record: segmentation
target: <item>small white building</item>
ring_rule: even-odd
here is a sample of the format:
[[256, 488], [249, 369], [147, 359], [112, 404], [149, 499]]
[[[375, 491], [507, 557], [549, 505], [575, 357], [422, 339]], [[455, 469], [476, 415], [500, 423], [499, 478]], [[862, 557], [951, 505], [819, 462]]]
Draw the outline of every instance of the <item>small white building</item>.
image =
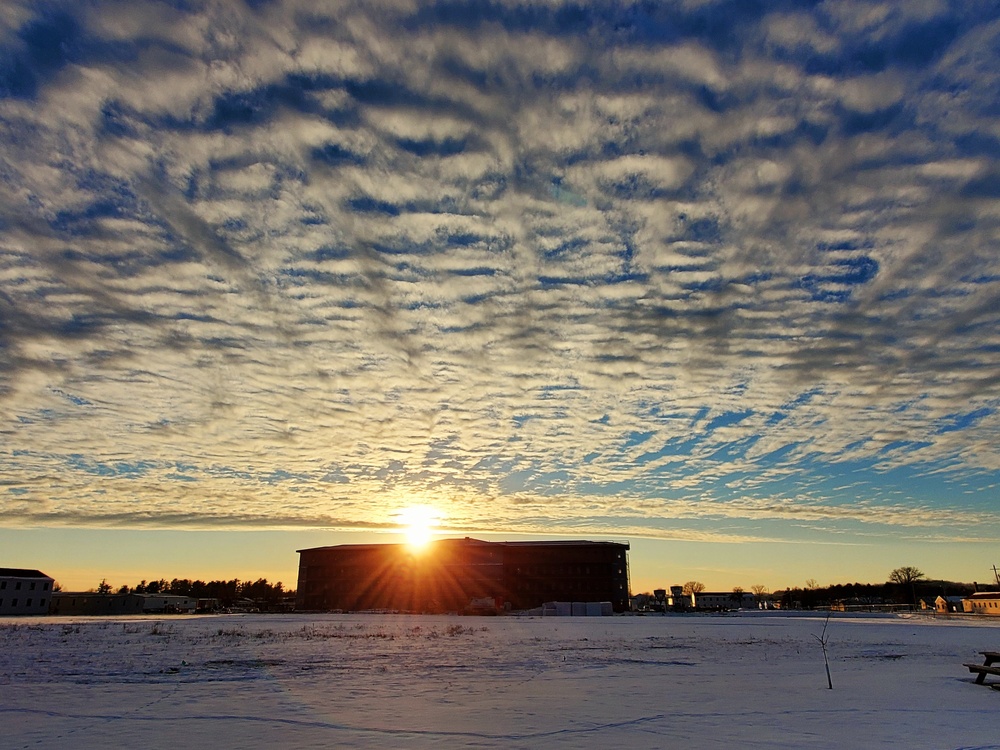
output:
[[13, 568], [0, 568], [0, 615], [44, 615], [48, 613], [54, 579], [37, 570]]
[[1000, 616], [1000, 592], [977, 592], [966, 598], [963, 603], [965, 612], [996, 616]]

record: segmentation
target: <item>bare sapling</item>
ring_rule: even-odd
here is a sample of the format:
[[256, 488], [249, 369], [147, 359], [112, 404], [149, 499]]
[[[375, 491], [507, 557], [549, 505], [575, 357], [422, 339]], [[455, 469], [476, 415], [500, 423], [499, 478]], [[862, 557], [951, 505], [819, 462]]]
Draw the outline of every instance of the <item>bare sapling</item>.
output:
[[825, 666], [829, 689], [833, 690], [832, 680], [829, 663], [827, 646], [828, 640], [827, 630], [830, 618], [830, 613], [828, 613], [825, 621], [823, 630], [821, 635], [817, 635], [813, 634], [816, 639], [820, 642], [824, 657]]

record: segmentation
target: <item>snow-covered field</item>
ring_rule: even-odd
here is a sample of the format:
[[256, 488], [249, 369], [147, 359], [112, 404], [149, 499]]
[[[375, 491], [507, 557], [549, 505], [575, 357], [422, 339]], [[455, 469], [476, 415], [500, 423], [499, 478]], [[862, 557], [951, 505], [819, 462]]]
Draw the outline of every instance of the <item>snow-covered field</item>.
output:
[[976, 685], [962, 661], [981, 662], [980, 650], [1000, 650], [1000, 619], [833, 615], [827, 631], [833, 689], [828, 689], [820, 640], [825, 617], [777, 613], [749, 613], [720, 616], [666, 616], [595, 618], [495, 618], [358, 615], [264, 615], [107, 619], [88, 618], [0, 619], [0, 748], [231, 748], [449, 747], [794, 748], [1000, 748], [1000, 691]]

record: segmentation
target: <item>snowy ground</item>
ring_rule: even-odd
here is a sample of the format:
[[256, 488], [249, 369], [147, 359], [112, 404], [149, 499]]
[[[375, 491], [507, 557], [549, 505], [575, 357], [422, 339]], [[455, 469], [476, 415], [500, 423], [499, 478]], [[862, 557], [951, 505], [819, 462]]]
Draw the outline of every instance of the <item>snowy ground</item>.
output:
[[828, 631], [833, 690], [828, 689], [820, 643], [825, 617], [775, 613], [748, 613], [743, 615], [591, 618], [490, 618], [415, 616], [309, 615], [86, 619], [0, 619], [0, 746], [6, 748], [212, 747], [217, 748], [448, 747], [795, 748], [1000, 748], [1000, 691], [977, 686], [961, 662], [981, 662], [980, 650], [1000, 650], [1000, 619], [833, 615]]

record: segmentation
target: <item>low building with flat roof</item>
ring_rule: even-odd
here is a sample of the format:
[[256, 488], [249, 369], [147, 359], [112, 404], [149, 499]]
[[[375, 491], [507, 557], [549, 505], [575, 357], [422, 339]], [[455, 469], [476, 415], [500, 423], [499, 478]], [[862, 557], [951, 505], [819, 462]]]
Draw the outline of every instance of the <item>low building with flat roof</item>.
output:
[[158, 594], [75, 592], [59, 592], [53, 595], [50, 613], [54, 615], [73, 615], [92, 616], [154, 614], [193, 614], [197, 609], [199, 600], [191, 597], [166, 594]]
[[1000, 616], [1000, 592], [978, 592], [972, 594], [965, 599], [963, 603], [965, 612], [996, 616]]
[[748, 592], [706, 592], [695, 592], [695, 608], [699, 610], [712, 610], [721, 611], [739, 609], [756, 609], [756, 600], [753, 594]]

